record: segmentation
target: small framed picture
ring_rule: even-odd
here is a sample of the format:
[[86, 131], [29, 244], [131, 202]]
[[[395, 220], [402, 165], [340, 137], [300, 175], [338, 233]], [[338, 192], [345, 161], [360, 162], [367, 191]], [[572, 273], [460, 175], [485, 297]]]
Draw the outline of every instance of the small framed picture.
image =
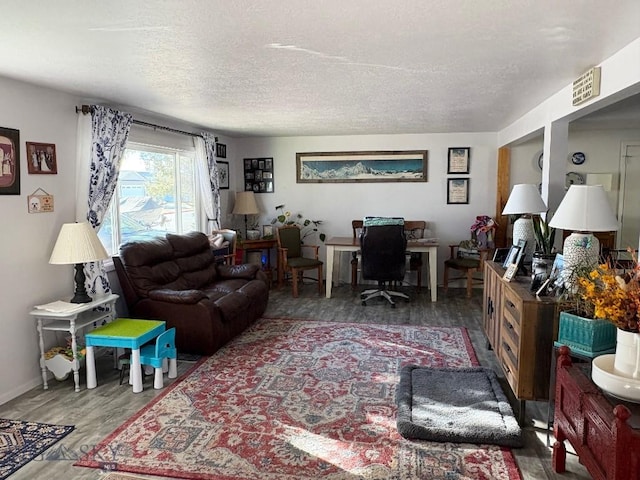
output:
[[469, 204], [469, 178], [451, 178], [447, 180], [447, 204]]
[[221, 158], [226, 158], [226, 144], [216, 143], [216, 157]]
[[536, 291], [536, 296], [547, 296], [549, 293], [552, 279], [547, 277]]
[[510, 249], [508, 248], [496, 248], [494, 252], [493, 258], [492, 260], [497, 263], [503, 264], [507, 257], [509, 253]]
[[469, 164], [470, 158], [470, 147], [452, 147], [448, 149], [448, 163], [447, 174], [469, 174], [470, 172]]
[[546, 273], [542, 272], [544, 273], [536, 273], [532, 275], [532, 279], [530, 289], [531, 292], [537, 292], [545, 281], [546, 281]]
[[0, 195], [20, 195], [20, 149], [19, 130], [0, 127]]
[[55, 144], [40, 143], [32, 142], [26, 142], [28, 173], [31, 174], [57, 174], [57, 164]]
[[262, 230], [262, 237], [265, 238], [271, 238], [274, 236], [273, 225], [269, 224], [267, 225], [263, 225]]
[[218, 161], [216, 163], [218, 171], [219, 187], [221, 189], [229, 189], [229, 162], [224, 162]]
[[511, 281], [515, 274], [519, 266], [515, 263], [511, 263], [508, 267], [503, 276], [503, 278], [507, 281]]
[[527, 240], [525, 239], [519, 239], [517, 245], [520, 249], [520, 250], [516, 259], [515, 263], [519, 265], [524, 261], [525, 251], [525, 249], [527, 244]]
[[515, 264], [517, 265], [516, 261], [520, 252], [520, 247], [516, 245], [512, 245], [505, 260], [503, 264], [503, 268], [507, 269], [510, 265]]

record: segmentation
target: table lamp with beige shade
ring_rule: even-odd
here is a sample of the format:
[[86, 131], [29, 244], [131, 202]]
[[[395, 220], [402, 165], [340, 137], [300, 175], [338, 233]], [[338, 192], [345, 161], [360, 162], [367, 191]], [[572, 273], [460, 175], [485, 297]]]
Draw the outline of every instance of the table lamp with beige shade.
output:
[[69, 301], [72, 303], [87, 303], [93, 300], [87, 293], [85, 285], [84, 263], [108, 259], [110, 258], [92, 226], [87, 222], [80, 223], [69, 223], [63, 224], [60, 231], [49, 261], [50, 264], [75, 264], [75, 292], [74, 297]]
[[244, 215], [245, 233], [245, 239], [247, 239], [248, 223], [248, 215], [255, 215], [259, 213], [259, 210], [256, 201], [254, 191], [244, 191], [242, 192], [237, 192], [235, 198], [235, 203], [232, 214], [237, 215]]

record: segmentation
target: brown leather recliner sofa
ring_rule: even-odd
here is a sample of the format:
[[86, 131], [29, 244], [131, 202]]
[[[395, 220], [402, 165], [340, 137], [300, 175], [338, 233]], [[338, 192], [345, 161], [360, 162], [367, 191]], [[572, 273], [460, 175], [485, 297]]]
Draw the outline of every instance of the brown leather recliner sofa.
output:
[[155, 319], [167, 321], [167, 328], [176, 327], [176, 346], [179, 352], [210, 355], [240, 333], [263, 314], [267, 306], [269, 292], [267, 278], [258, 265], [249, 264], [239, 265], [216, 264], [208, 237], [199, 231], [181, 235], [167, 233], [166, 238], [127, 242], [120, 247], [120, 255], [113, 257], [114, 263], [126, 304], [131, 318]]

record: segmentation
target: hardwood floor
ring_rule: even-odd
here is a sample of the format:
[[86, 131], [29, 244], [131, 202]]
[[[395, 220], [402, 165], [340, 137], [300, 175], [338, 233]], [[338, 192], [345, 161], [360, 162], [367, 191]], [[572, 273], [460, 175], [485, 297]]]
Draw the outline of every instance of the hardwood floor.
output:
[[[51, 380], [49, 390], [45, 391], [38, 387], [11, 401], [0, 406], [0, 417], [5, 418], [74, 425], [77, 429], [52, 448], [63, 446], [66, 458], [48, 458], [46, 453], [17, 471], [10, 479], [48, 479], [52, 478], [97, 479], [104, 475], [98, 470], [72, 466], [75, 457], [83, 454], [109, 434], [161, 392], [152, 388], [153, 376], [145, 377], [145, 391], [134, 395], [128, 385], [119, 385], [119, 371], [114, 371], [111, 356], [104, 356], [97, 361], [99, 387], [88, 392], [85, 387], [84, 369], [81, 373], [82, 391], [75, 394], [72, 379], [61, 382]], [[428, 291], [416, 294], [414, 289], [404, 291], [411, 296], [411, 303], [399, 302], [394, 310], [382, 302], [371, 302], [365, 307], [361, 306], [358, 291], [352, 291], [349, 285], [334, 287], [331, 300], [319, 296], [315, 283], [303, 286], [298, 299], [292, 298], [290, 288], [272, 289], [266, 316], [299, 318], [325, 321], [432, 326], [463, 326], [467, 328], [481, 365], [491, 367], [502, 377], [502, 372], [492, 351], [487, 350], [485, 337], [481, 327], [482, 292], [477, 289], [471, 299], [466, 299], [464, 289], [450, 289], [446, 298], [440, 290], [437, 303], [430, 303]], [[553, 479], [578, 480], [591, 478], [575, 455], [568, 455], [566, 473], [559, 475], [552, 471], [550, 458], [552, 449], [546, 447], [547, 402], [527, 402], [525, 432], [525, 448], [513, 450], [525, 480]], [[178, 361], [179, 376], [193, 366], [192, 362]], [[510, 394], [509, 388], [504, 384], [505, 393]], [[165, 384], [172, 383], [165, 376]]]

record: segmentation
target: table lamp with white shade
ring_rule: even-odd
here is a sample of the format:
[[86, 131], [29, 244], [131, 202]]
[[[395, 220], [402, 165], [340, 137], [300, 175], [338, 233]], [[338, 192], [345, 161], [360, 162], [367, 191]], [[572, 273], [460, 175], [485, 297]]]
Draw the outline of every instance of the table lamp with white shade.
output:
[[505, 206], [502, 212], [503, 215], [522, 215], [514, 222], [513, 229], [513, 245], [518, 245], [519, 240], [526, 240], [524, 261], [527, 263], [531, 262], [533, 253], [535, 249], [535, 238], [532, 214], [538, 214], [546, 211], [547, 207], [544, 202], [535, 184], [516, 184], [513, 188]]
[[573, 270], [577, 267], [593, 267], [598, 263], [600, 248], [599, 240], [591, 232], [618, 231], [618, 222], [612, 210], [606, 193], [602, 185], [577, 185], [573, 184], [568, 190], [548, 226], [574, 232], [564, 240], [563, 251], [564, 266], [563, 277], [569, 279]]
[[253, 191], [244, 191], [242, 192], [237, 192], [235, 198], [235, 203], [232, 214], [244, 215], [245, 231], [245, 238], [247, 238], [248, 222], [248, 215], [255, 215], [259, 213], [259, 211]]
[[69, 301], [72, 303], [87, 303], [93, 300], [87, 293], [85, 285], [84, 263], [92, 262], [109, 258], [105, 249], [92, 226], [87, 222], [80, 223], [71, 223], [63, 224], [60, 231], [49, 261], [50, 264], [75, 264], [75, 296]]

